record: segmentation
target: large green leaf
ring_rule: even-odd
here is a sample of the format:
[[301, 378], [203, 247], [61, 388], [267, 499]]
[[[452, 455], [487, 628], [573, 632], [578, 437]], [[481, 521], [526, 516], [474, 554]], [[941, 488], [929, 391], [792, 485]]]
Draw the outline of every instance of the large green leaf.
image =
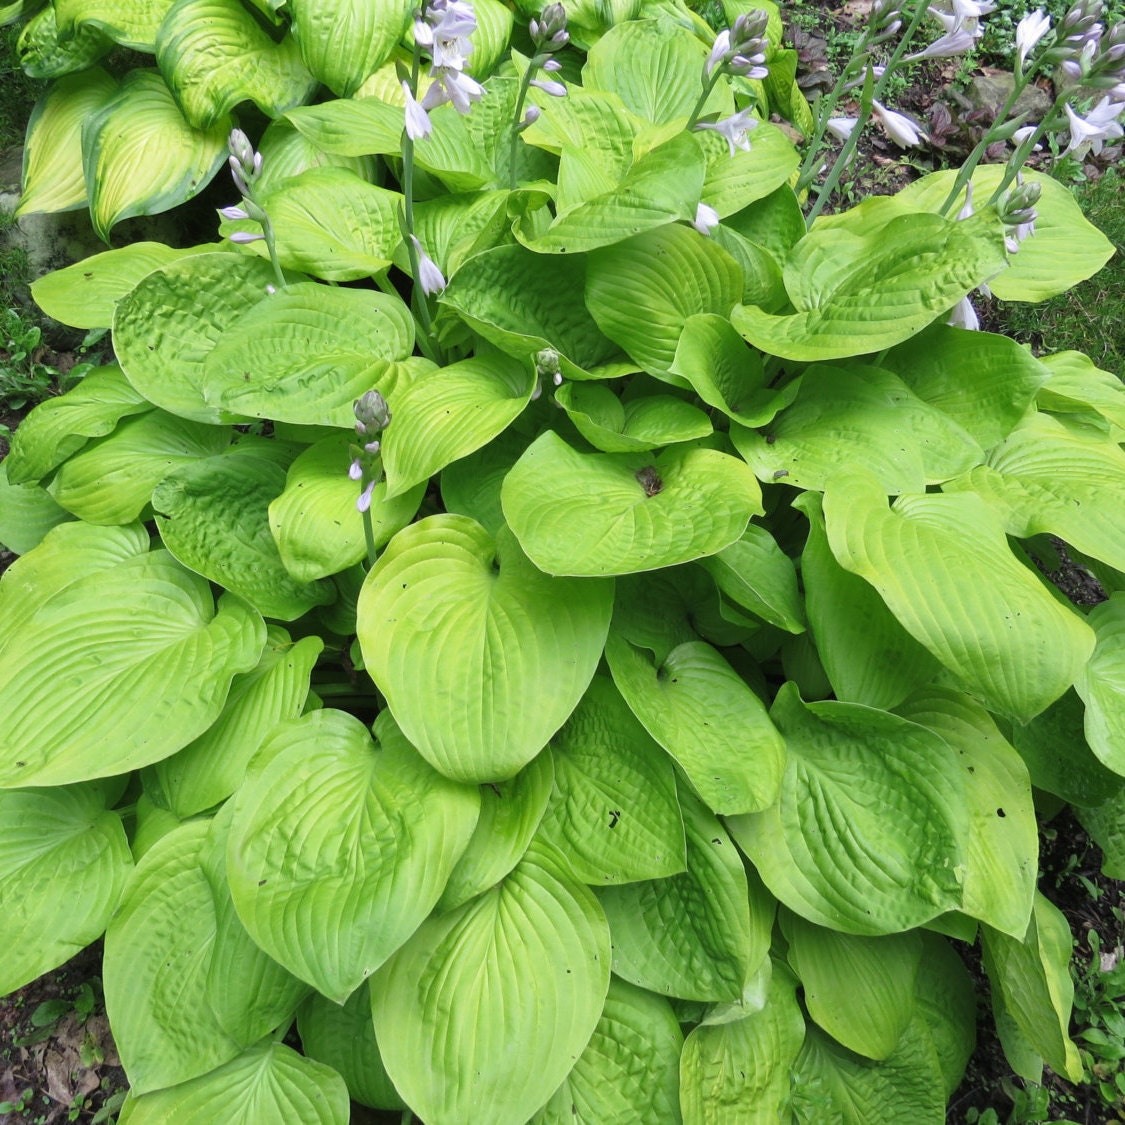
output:
[[39, 212], [55, 212], [79, 209], [87, 204], [87, 187], [83, 169], [82, 129], [84, 121], [112, 101], [117, 89], [117, 82], [102, 69], [95, 67], [81, 73], [60, 79], [35, 106], [29, 120], [23, 160], [22, 192], [15, 213], [16, 217]]
[[87, 522], [125, 524], [134, 520], [147, 509], [154, 488], [173, 470], [190, 467], [221, 452], [230, 443], [232, 431], [180, 418], [162, 411], [152, 411], [123, 420], [109, 436], [92, 441], [62, 464], [47, 489], [60, 505]]
[[641, 395], [624, 402], [607, 386], [600, 384], [565, 383], [556, 390], [555, 401], [561, 405], [582, 436], [600, 451], [609, 453], [640, 452], [706, 437], [712, 433], [713, 427], [706, 414], [697, 407], [670, 395]]
[[[112, 50], [113, 41], [95, 24], [83, 24], [64, 36], [59, 35], [55, 6], [48, 5], [29, 19], [20, 34], [17, 45], [20, 66], [30, 78], [57, 78], [86, 70]], [[0, 23], [7, 22], [0, 18]]]
[[101, 107], [87, 117], [82, 124], [83, 165], [94, 231], [107, 242], [113, 225], [125, 218], [158, 213], [179, 205], [199, 193], [226, 161], [230, 118], [221, 116], [205, 129], [192, 128], [157, 71], [137, 68], [129, 72], [114, 95]]
[[237, 1057], [242, 1046], [223, 1031], [207, 1000], [207, 981], [217, 926], [214, 895], [201, 861], [209, 840], [209, 822], [198, 820], [181, 825], [162, 837], [144, 856], [127, 885], [122, 902], [107, 931], [104, 964], [106, 1004], [114, 1031], [114, 1037], [134, 1095], [191, 1080]]
[[[321, 439], [299, 455], [288, 468], [284, 490], [268, 504], [269, 526], [286, 571], [300, 582], [308, 582], [333, 575], [366, 558], [363, 518], [355, 506], [362, 487], [346, 474], [354, 441], [351, 434], [340, 434]], [[425, 491], [425, 481], [392, 499], [387, 499], [387, 484], [384, 480], [373, 488], [369, 510], [374, 544], [377, 550], [414, 517]]]
[[[744, 997], [740, 1011], [733, 1005], [719, 1005], [687, 1036], [680, 1062], [680, 1100], [685, 1125], [777, 1125], [789, 1096], [789, 1073], [805, 1036], [805, 1021], [795, 994], [796, 980], [781, 966], [760, 974]], [[771, 969], [768, 960], [763, 969]]]
[[[791, 683], [780, 690], [770, 715], [786, 740], [788, 761], [778, 802], [766, 811], [728, 820], [728, 826], [771, 890], [790, 910], [819, 925], [852, 934], [879, 935], [910, 929], [962, 904], [962, 871], [970, 828], [962, 773], [953, 750], [931, 730], [872, 708], [837, 702], [804, 704]], [[880, 792], [877, 803], [869, 799], [873, 790]]]
[[254, 668], [266, 638], [262, 619], [235, 595], [223, 595], [216, 612], [207, 582], [185, 571], [165, 551], [135, 556], [107, 570], [88, 574], [48, 597], [21, 627], [19, 638], [0, 652], [0, 692], [7, 703], [0, 717], [0, 743], [6, 750], [0, 769], [0, 787], [63, 783], [117, 774], [165, 758], [205, 731], [220, 714], [233, 674]]
[[1053, 1070], [1073, 1082], [1081, 1081], [1083, 1068], [1078, 1049], [1068, 1035], [1074, 987], [1068, 968], [1073, 944], [1069, 926], [1063, 914], [1041, 894], [1037, 892], [1031, 921], [1023, 940], [999, 933], [986, 926], [982, 930], [982, 947], [985, 967], [994, 990], [1021, 1033]]
[[97, 368], [87, 374], [79, 385], [63, 395], [49, 398], [32, 409], [12, 434], [9, 452], [4, 462], [9, 483], [16, 484], [39, 480], [85, 445], [90, 437], [102, 437], [111, 432], [120, 419], [128, 415], [147, 412], [153, 407], [130, 386], [116, 364]]
[[73, 518], [42, 487], [32, 483], [13, 485], [8, 482], [6, 465], [0, 462], [0, 542], [9, 550], [17, 554], [23, 554], [33, 549], [54, 526]]
[[567, 1077], [548, 1103], [532, 1117], [529, 1125], [605, 1125], [609, 1122], [627, 1121], [637, 1125], [679, 1125], [678, 1066], [684, 1038], [671, 1005], [664, 999], [612, 976], [603, 1013], [586, 1048]]
[[749, 151], [737, 149], [732, 157], [725, 139], [712, 131], [699, 138], [707, 157], [707, 172], [701, 201], [715, 209], [721, 217], [731, 216], [787, 184], [799, 163], [799, 156], [792, 143], [782, 130], [760, 120], [751, 133]]
[[235, 452], [187, 463], [164, 477], [152, 494], [157, 526], [166, 547], [187, 567], [248, 599], [264, 615], [285, 621], [297, 619], [315, 605], [331, 602], [336, 594], [325, 584], [296, 581], [286, 570], [270, 532], [268, 505], [282, 492], [285, 482], [284, 470], [270, 461], [250, 454]]
[[922, 943], [919, 931], [875, 937], [841, 933], [812, 924], [796, 916], [782, 912], [782, 926], [788, 945], [787, 959], [803, 985], [805, 1002], [812, 1019], [838, 1042], [859, 1054], [875, 1060], [886, 1059], [895, 1049], [913, 1015], [915, 982], [922, 954]]
[[1025, 932], [1030, 918], [1038, 871], [1038, 829], [1028, 769], [982, 706], [963, 693], [942, 686], [918, 690], [897, 707], [895, 712], [938, 733], [955, 751], [965, 775], [965, 789], [970, 815], [968, 849], [964, 882], [963, 911], [1020, 940]]
[[1088, 621], [1095, 631], [1097, 640], [1093, 655], [1076, 684], [1076, 688], [1085, 705], [1085, 734], [1090, 747], [1102, 762], [1119, 774], [1125, 775], [1125, 643], [1125, 595], [1117, 592], [1090, 613]]
[[393, 388], [395, 370], [390, 364], [411, 355], [415, 329], [408, 309], [398, 297], [367, 290], [325, 286], [309, 282], [292, 285], [243, 312], [204, 359], [200, 383], [205, 400], [215, 408], [302, 425], [327, 425], [350, 428], [354, 425], [353, 401], [378, 383], [388, 395]]
[[391, 500], [420, 484], [452, 461], [462, 458], [491, 441], [523, 411], [538, 384], [532, 368], [499, 352], [484, 352], [433, 371], [398, 381], [387, 395], [394, 419], [382, 439], [382, 454], [386, 477], [386, 497]]
[[709, 808], [722, 815], [757, 811], [773, 803], [777, 796], [785, 761], [784, 742], [768, 718], [765, 706], [717, 650], [702, 641], [687, 641], [672, 649], [664, 659], [653, 660], [644, 650], [614, 633], [608, 638], [606, 653], [617, 686], [647, 731], [674, 757]]
[[740, 856], [719, 821], [691, 793], [681, 790], [680, 796], [687, 847], [687, 871], [666, 878], [599, 888], [598, 895], [609, 921], [613, 942], [613, 972], [640, 986], [665, 995], [703, 1001], [736, 1000], [742, 993], [744, 983], [765, 958], [770, 942], [775, 904], [754, 879], [752, 894]]
[[305, 1125], [346, 1125], [350, 1117], [348, 1092], [342, 1077], [330, 1067], [303, 1056], [276, 1041], [259, 1043], [211, 1072], [184, 1084], [127, 1099], [118, 1120], [120, 1125], [204, 1125], [221, 1120], [226, 1125], [258, 1125], [267, 1121], [298, 1121]]
[[411, 14], [411, 5], [401, 0], [290, 0], [289, 7], [293, 21], [292, 34], [296, 39], [306, 66], [316, 78], [341, 97], [351, 96], [368, 76], [388, 59], [406, 30]]
[[238, 0], [174, 0], [158, 32], [155, 51], [158, 66], [191, 126], [205, 130], [243, 101], [252, 100], [268, 117], [273, 117], [312, 98], [318, 83], [303, 65], [296, 40], [289, 35], [276, 42]]
[[586, 575], [623, 574], [673, 565], [712, 554], [738, 540], [752, 516], [762, 514], [759, 488], [745, 462], [716, 450], [677, 444], [660, 454], [584, 454], [574, 449], [550, 430], [532, 444], [505, 478], [502, 493], [503, 510], [522, 547], [539, 567], [553, 574]]
[[305, 1056], [331, 1067], [344, 1078], [353, 1101], [373, 1108], [402, 1110], [406, 1108], [386, 1073], [375, 1037], [369, 990], [366, 981], [341, 1006], [316, 993], [310, 996], [298, 1012], [298, 1028]]
[[901, 702], [912, 690], [930, 681], [940, 668], [936, 659], [902, 627], [873, 586], [841, 567], [830, 550], [824, 524], [821, 495], [804, 492], [793, 504], [809, 518], [810, 529], [801, 557], [801, 572], [811, 633], [821, 662], [837, 699], [887, 709]]
[[943, 412], [974, 438], [986, 450], [1003, 440], [1029, 409], [1051, 372], [1027, 350], [1007, 336], [937, 324], [890, 350], [879, 362], [896, 373], [920, 399]]
[[1060, 413], [1085, 415], [1084, 420], [1104, 426], [1107, 422], [1125, 430], [1125, 385], [1118, 375], [1099, 369], [1085, 354], [1075, 351], [1065, 351], [1042, 359], [1042, 366], [1048, 370], [1050, 378], [1037, 394], [1037, 404], [1041, 409]]
[[548, 1100], [578, 1060], [599, 1023], [609, 984], [610, 938], [605, 919], [590, 891], [560, 873], [557, 863], [544, 845], [534, 844], [523, 860], [502, 883], [453, 911], [431, 917], [371, 981], [374, 1022], [387, 1070], [404, 1099], [430, 1125], [463, 1125], [487, 1106], [489, 1125], [521, 1125]]
[[112, 0], [54, 0], [60, 34], [66, 34], [75, 31], [82, 25], [91, 24], [99, 28], [118, 44], [140, 52], [153, 53], [156, 35], [161, 23], [174, 0], [138, 0], [125, 4]]
[[1125, 501], [1125, 454], [1118, 443], [1097, 431], [1063, 418], [1033, 412], [1003, 442], [989, 453], [986, 464], [950, 483], [949, 488], [973, 491], [999, 510], [1008, 533], [1024, 539], [1045, 532], [1064, 538], [1067, 543], [1119, 570], [1125, 568], [1125, 529], [1115, 515]]
[[888, 510], [882, 487], [867, 473], [847, 472], [830, 481], [823, 500], [828, 539], [839, 564], [872, 584], [906, 630], [995, 709], [1025, 722], [1046, 707], [1073, 682], [1093, 649], [1093, 632], [1077, 614], [1058, 602], [1011, 552], [991, 510], [976, 494], [904, 495]]
[[[473, 257], [454, 275], [440, 300], [451, 307], [476, 331], [511, 356], [528, 360], [544, 349], [556, 351], [563, 376], [572, 380], [598, 377], [599, 369], [621, 357], [617, 346], [600, 332], [582, 300], [586, 277], [586, 258], [579, 256], [547, 260], [521, 246], [501, 246]], [[607, 374], [623, 373], [614, 367]]]
[[565, 853], [573, 875], [588, 885], [603, 885], [659, 878], [684, 871], [686, 863], [684, 834], [672, 765], [643, 729], [608, 677], [595, 676], [581, 702], [551, 742], [555, 789], [539, 829], [539, 837]]
[[[1039, 185], [1041, 193], [1035, 206], [1036, 216], [1034, 234], [1022, 243], [1018, 253], [1010, 257], [1009, 268], [988, 283], [994, 295], [1005, 301], [1041, 301], [1062, 293], [1096, 273], [1113, 254], [1113, 245], [1085, 216], [1066, 185], [1046, 174], [1024, 170], [1025, 181]], [[958, 175], [957, 170], [946, 170], [926, 176], [899, 192], [893, 199], [899, 209], [936, 210], [943, 205]], [[999, 183], [1006, 170], [1003, 164], [978, 166], [972, 180], [976, 200], [988, 199]], [[963, 190], [948, 209], [953, 214], [966, 202]]]
[[306, 636], [295, 642], [280, 626], [267, 626], [267, 643], [256, 668], [234, 678], [222, 714], [204, 734], [169, 758], [157, 763], [152, 769], [166, 804], [182, 820], [224, 802], [239, 787], [250, 761], [266, 737], [280, 723], [297, 718], [308, 694], [310, 674], [324, 643], [318, 636]]
[[407, 736], [437, 769], [461, 781], [489, 782], [511, 777], [537, 754], [572, 711], [594, 675], [608, 629], [612, 599], [612, 583], [548, 577], [529, 563], [512, 534], [503, 530], [495, 540], [472, 519], [439, 514], [398, 532], [368, 576], [359, 600], [358, 634], [367, 668]]
[[796, 310], [793, 314], [773, 316], [754, 306], [742, 305], [730, 317], [736, 329], [761, 350], [791, 360], [819, 361], [877, 352], [907, 339], [944, 314], [965, 295], [1003, 269], [1006, 264], [1002, 228], [996, 219], [976, 218], [957, 222], [924, 213], [898, 216], [880, 229], [860, 233], [838, 227], [818, 227], [794, 246], [784, 265], [785, 284]]
[[835, 366], [816, 364], [804, 371], [795, 400], [771, 422], [767, 436], [734, 424], [731, 434], [737, 448], [761, 481], [782, 480], [801, 489], [823, 490], [849, 461], [873, 473], [888, 494], [920, 490], [965, 472], [982, 461], [985, 453], [963, 428], [938, 409], [920, 400], [896, 374], [869, 366]]
[[263, 749], [264, 763], [237, 791], [227, 857], [228, 876], [238, 914], [256, 942], [281, 964], [339, 1004], [408, 939], [434, 906], [455, 863], [470, 838], [480, 807], [476, 791], [444, 779], [425, 764], [385, 714], [376, 723], [377, 746], [361, 722], [345, 712], [324, 709], [278, 729]]
[[690, 316], [708, 313], [726, 317], [741, 298], [743, 281], [741, 268], [727, 252], [686, 225], [669, 224], [589, 254], [585, 297], [590, 312], [601, 331], [629, 354], [644, 370], [672, 382], [668, 374], [675, 359], [680, 334]]
[[0, 919], [0, 936], [5, 952], [0, 975], [0, 995], [7, 995], [71, 958], [100, 936], [116, 907], [133, 862], [119, 814], [106, 810], [106, 786], [94, 782], [82, 785], [0, 791], [0, 892], [6, 907]]
[[363, 156], [371, 154], [399, 153], [405, 123], [404, 110], [373, 97], [357, 100], [335, 100], [288, 111], [284, 116], [306, 139], [327, 153], [344, 156]]
[[113, 348], [127, 379], [147, 400], [172, 413], [198, 421], [216, 423], [229, 417], [203, 397], [204, 360], [218, 341], [247, 314], [248, 309], [267, 296], [267, 287], [276, 281], [270, 264], [252, 256], [218, 252], [182, 258], [147, 274], [116, 305], [113, 316]]

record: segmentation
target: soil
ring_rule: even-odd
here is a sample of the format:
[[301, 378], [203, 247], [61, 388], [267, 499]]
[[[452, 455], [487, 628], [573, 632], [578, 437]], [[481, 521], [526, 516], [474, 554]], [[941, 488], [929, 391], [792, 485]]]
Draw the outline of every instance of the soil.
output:
[[[0, 1001], [0, 1125], [53, 1125], [57, 1122], [113, 1123], [127, 1087], [106, 1018], [100, 980], [101, 945], [99, 941], [62, 966]], [[955, 162], [973, 145], [980, 123], [951, 90], [958, 60], [924, 63], [892, 106], [927, 127], [934, 144], [905, 154], [875, 128], [864, 133], [853, 167], [846, 171], [828, 210], [842, 209], [871, 194], [892, 194], [922, 174]], [[1041, 825], [1041, 889], [1067, 917], [1075, 940], [1075, 965], [1084, 969], [1125, 959], [1125, 884], [1100, 875], [1101, 854], [1068, 810]], [[1050, 1104], [1010, 1117], [1026, 1085], [1012, 1074], [994, 1029], [988, 987], [976, 948], [960, 948], [979, 989], [980, 1011], [977, 1046], [962, 1083], [949, 1103], [947, 1125], [969, 1125], [992, 1109], [1000, 1122], [1054, 1121], [1098, 1125], [1125, 1120], [1125, 1101], [1110, 1107], [1094, 1086], [1074, 1086], [1047, 1070], [1043, 1082]], [[861, 1], [836, 8], [818, 5], [819, 27], [790, 27], [789, 40], [801, 50], [799, 78], [811, 96], [823, 82], [825, 46], [830, 35], [848, 30], [870, 5]], [[1071, 562], [1058, 543], [1061, 567], [1043, 572], [1077, 605], [1091, 606], [1105, 598], [1094, 577]], [[400, 1118], [353, 1106], [352, 1125], [371, 1125]], [[1093, 178], [1121, 154], [1119, 145], [1083, 168]], [[64, 371], [75, 361], [72, 353], [58, 352], [42, 360]], [[14, 430], [24, 411], [13, 412], [0, 405], [0, 423]], [[991, 306], [983, 301], [982, 328], [1002, 331], [1002, 324], [987, 322]], [[0, 574], [12, 560], [12, 554], [0, 546]], [[844, 102], [838, 114], [856, 113], [857, 105]], [[8, 450], [0, 432], [0, 459]]]

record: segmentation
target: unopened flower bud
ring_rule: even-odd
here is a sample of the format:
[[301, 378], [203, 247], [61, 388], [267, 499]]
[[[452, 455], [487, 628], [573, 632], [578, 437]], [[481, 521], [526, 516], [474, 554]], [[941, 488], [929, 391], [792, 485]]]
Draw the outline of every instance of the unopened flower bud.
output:
[[560, 356], [556, 349], [550, 348], [545, 348], [536, 353], [535, 360], [537, 374], [542, 378], [558, 376], [561, 383], [560, 364]]
[[255, 152], [253, 146], [246, 135], [242, 130], [236, 128], [231, 131], [228, 140], [228, 148], [231, 155], [241, 166], [248, 169], [253, 167]]
[[378, 390], [371, 389], [355, 401], [353, 408], [357, 423], [356, 430], [358, 435], [362, 437], [370, 433], [376, 433], [386, 428], [391, 420], [391, 415], [387, 402]]
[[[529, 31], [534, 42], [538, 48], [551, 41], [551, 47], [560, 47], [565, 45], [569, 38], [566, 29], [566, 10], [560, 2], [547, 5], [542, 11], [538, 20], [532, 19], [529, 24]], [[560, 34], [566, 37], [558, 41]]]
[[532, 79], [530, 82], [531, 85], [543, 90], [550, 95], [556, 97], [565, 97], [567, 93], [566, 85], [549, 79]]
[[1001, 202], [999, 212], [1001, 220], [1005, 225], [1018, 226], [1034, 222], [1036, 215], [1036, 208], [1041, 196], [1042, 188], [1040, 182], [1027, 182], [1020, 184], [1009, 191]]

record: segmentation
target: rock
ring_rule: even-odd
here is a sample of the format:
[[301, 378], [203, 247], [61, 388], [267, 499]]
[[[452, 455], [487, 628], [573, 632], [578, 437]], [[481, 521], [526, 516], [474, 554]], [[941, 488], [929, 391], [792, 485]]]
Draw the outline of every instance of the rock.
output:
[[[972, 107], [986, 110], [993, 118], [999, 113], [1015, 86], [1014, 74], [1001, 71], [995, 71], [977, 76], [972, 79], [967, 92], [967, 99]], [[1053, 103], [1051, 97], [1033, 82], [1024, 89], [1017, 100], [1012, 115], [1027, 113], [1029, 123], [1037, 123], [1049, 111]]]

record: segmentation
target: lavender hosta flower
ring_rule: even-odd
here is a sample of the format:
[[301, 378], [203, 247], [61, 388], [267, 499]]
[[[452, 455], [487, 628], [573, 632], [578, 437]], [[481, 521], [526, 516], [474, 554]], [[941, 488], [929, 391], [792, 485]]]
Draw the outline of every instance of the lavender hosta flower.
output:
[[566, 11], [562, 3], [552, 3], [545, 7], [538, 18], [529, 20], [529, 33], [537, 49], [557, 50], [565, 46], [569, 41], [569, 34], [566, 27], [567, 19]]
[[408, 82], [403, 80], [401, 84], [405, 98], [405, 129], [408, 137], [415, 141], [423, 139], [429, 136], [432, 130], [432, 124], [428, 114], [421, 104], [415, 99]]
[[923, 50], [906, 56], [904, 61], [911, 62], [931, 59], [955, 57], [964, 53], [973, 46], [976, 36], [963, 25], [942, 35], [939, 39]]
[[367, 512], [370, 508], [372, 500], [373, 491], [379, 480], [375, 478], [371, 478], [366, 484], [356, 502], [356, 508], [361, 514]]
[[905, 115], [888, 109], [877, 101], [873, 101], [874, 111], [888, 137], [901, 148], [913, 147], [921, 144], [924, 134], [916, 123]]
[[956, 221], [963, 221], [973, 216], [975, 212], [972, 201], [973, 197], [973, 185], [971, 181], [966, 185], [965, 192], [965, 202], [961, 209], [956, 216]]
[[697, 206], [696, 215], [691, 225], [702, 235], [710, 237], [712, 230], [720, 223], [720, 216], [714, 208], [707, 204], [700, 202]]
[[695, 129], [710, 130], [717, 132], [726, 139], [730, 150], [730, 157], [734, 157], [736, 149], [750, 152], [751, 146], [749, 134], [759, 123], [751, 108], [747, 108], [717, 122], [700, 122], [695, 125]]
[[416, 280], [422, 288], [424, 294], [428, 296], [446, 289], [447, 282], [439, 267], [426, 253], [417, 237], [411, 233], [410, 239], [414, 246], [418, 256], [418, 275]]
[[947, 322], [951, 326], [974, 331], [979, 330], [980, 326], [979, 319], [968, 296], [966, 296], [957, 304], [951, 312]]
[[420, 103], [423, 110], [430, 110], [449, 101], [458, 112], [466, 115], [470, 110], [472, 104], [480, 100], [484, 94], [484, 88], [467, 74], [454, 70], [434, 70], [432, 72], [434, 79]]
[[[1017, 147], [1025, 143], [1036, 131], [1037, 127], [1029, 124], [1014, 131], [1011, 139]], [[1040, 151], [1043, 147], [1039, 144], [1035, 144], [1031, 150], [1035, 152]]]
[[265, 240], [265, 234], [243, 231], [236, 231], [229, 235], [230, 241], [239, 244], [247, 244]]
[[555, 97], [565, 97], [567, 93], [566, 86], [559, 82], [548, 79], [531, 79], [529, 84], [543, 90], [548, 94]]
[[1081, 156], [1090, 148], [1096, 155], [1101, 153], [1105, 141], [1122, 137], [1125, 133], [1118, 119], [1125, 108], [1125, 102], [1114, 102], [1105, 96], [1084, 118], [1075, 113], [1069, 103], [1064, 107], [1070, 125], [1070, 142], [1062, 155], [1078, 152]]
[[1050, 19], [1041, 8], [1026, 15], [1019, 21], [1016, 32], [1017, 66], [1022, 70], [1031, 51], [1047, 32], [1050, 28]]
[[825, 126], [827, 132], [840, 141], [845, 142], [849, 139], [858, 123], [858, 118], [842, 117], [828, 119]]
[[717, 66], [725, 61], [730, 51], [730, 29], [724, 29], [717, 34], [705, 66], [706, 75], [710, 77]]
[[728, 66], [729, 71], [736, 75], [756, 80], [762, 80], [768, 77], [769, 70], [765, 65], [765, 53], [760, 51], [748, 56], [739, 54], [730, 59]]

